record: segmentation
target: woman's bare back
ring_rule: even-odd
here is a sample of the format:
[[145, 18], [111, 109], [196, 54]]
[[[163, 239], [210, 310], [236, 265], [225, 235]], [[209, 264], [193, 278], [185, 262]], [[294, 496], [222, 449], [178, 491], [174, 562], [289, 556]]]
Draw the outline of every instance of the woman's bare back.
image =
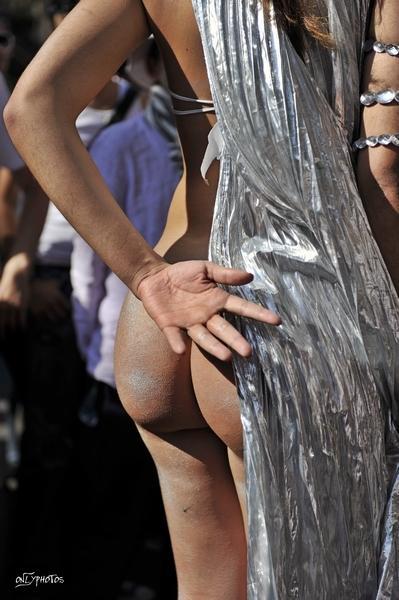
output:
[[[117, 381], [125, 406], [136, 422], [153, 421], [148, 427], [185, 428], [206, 427], [209, 419], [214, 425], [216, 420], [206, 405], [210, 402], [220, 415], [218, 397], [223, 407], [224, 418], [220, 424], [228, 437], [229, 426], [223, 421], [230, 422], [234, 444], [239, 448], [241, 430], [234, 386], [226, 378], [233, 379], [229, 366], [218, 365], [218, 370], [193, 347], [191, 362], [189, 357], [177, 357], [168, 347], [162, 335], [133, 294], [128, 294], [121, 316], [117, 341], [116, 361]], [[164, 233], [156, 248], [170, 262], [207, 258], [208, 246], [218, 175], [218, 164], [214, 163], [207, 174], [209, 185], [201, 177], [200, 168], [209, 132], [215, 120], [214, 115], [197, 114], [177, 117], [177, 123], [187, 169], [175, 193]], [[147, 11], [150, 27], [159, 43], [164, 60], [170, 89], [184, 96], [191, 97], [211, 98], [200, 37], [190, 1], [173, 1], [167, 4], [158, 0], [147, 0], [143, 2]], [[197, 404], [197, 399], [203, 404], [202, 411], [208, 415], [205, 421]], [[200, 399], [193, 394], [191, 366], [193, 366], [194, 386]], [[175, 101], [176, 108], [186, 109], [191, 106]], [[137, 339], [141, 340], [140, 353], [137, 354]], [[217, 395], [209, 391], [218, 389]], [[146, 407], [143, 414], [142, 401]], [[227, 409], [226, 401], [231, 405]]]
[[[189, 597], [193, 597], [197, 584], [185, 557], [191, 554], [196, 557], [199, 583], [208, 578], [213, 561], [219, 561], [231, 543], [236, 549], [230, 554], [228, 597], [240, 599], [245, 597], [245, 540], [243, 522], [245, 489], [242, 459], [242, 432], [238, 401], [230, 367], [203, 355], [193, 343], [182, 357], [172, 352], [163, 335], [147, 314], [142, 304], [132, 294], [128, 294], [120, 318], [116, 345], [115, 368], [119, 394], [126, 410], [135, 422], [157, 465], [170, 529], [181, 591], [190, 588]], [[176, 118], [185, 161], [188, 166], [174, 196], [164, 233], [155, 250], [170, 262], [207, 258], [209, 238], [218, 178], [218, 165], [214, 163], [207, 174], [209, 186], [202, 179], [200, 170], [209, 132], [216, 119], [213, 115], [198, 114]], [[144, 2], [152, 29], [161, 48], [171, 90], [187, 97], [211, 98], [200, 38], [190, 1], [174, 0], [168, 3], [150, 0]], [[223, 539], [221, 554], [210, 554], [204, 539]], [[179, 506], [183, 498], [194, 507], [193, 517], [184, 518]], [[194, 515], [205, 510], [210, 497], [213, 503], [208, 518], [197, 521]], [[181, 485], [184, 480], [192, 482], [195, 491], [192, 497], [187, 485]], [[192, 107], [175, 102], [175, 106], [183, 110]], [[196, 471], [198, 464], [204, 465], [204, 475]], [[223, 515], [228, 527], [222, 524], [218, 515]], [[210, 475], [215, 465], [219, 465], [217, 473]], [[169, 491], [169, 479], [175, 482]]]
[[[116, 348], [116, 371], [119, 390], [126, 408], [136, 422], [151, 429], [186, 429], [213, 426], [224, 439], [231, 442], [237, 451], [241, 446], [241, 429], [237, 400], [230, 367], [217, 361], [217, 368], [194, 347], [186, 356], [178, 357], [170, 350], [161, 333], [148, 316], [141, 304], [132, 294], [128, 294], [121, 316]], [[195, 259], [206, 259], [218, 176], [218, 165], [213, 163], [208, 174], [209, 185], [201, 178], [200, 169], [210, 129], [215, 120], [214, 115], [197, 114], [178, 117], [178, 128], [187, 169], [174, 197], [165, 231], [156, 248], [170, 262]], [[146, 9], [150, 26], [160, 46], [164, 59], [170, 89], [186, 97], [211, 98], [200, 37], [190, 1], [173, 1], [166, 4], [158, 0], [145, 0], [143, 3]], [[175, 101], [176, 108], [190, 107]], [[137, 354], [137, 339], [141, 341], [139, 354]]]
[[[157, 249], [162, 254], [171, 262], [192, 259], [206, 259], [218, 176], [218, 164], [213, 164], [208, 174], [209, 186], [204, 182], [200, 173], [201, 164], [207, 144], [207, 138], [211, 127], [215, 122], [215, 116], [210, 113], [176, 117], [178, 129], [187, 170], [184, 179], [175, 196], [164, 235]], [[158, 42], [164, 61], [170, 90], [187, 97], [211, 99], [211, 95], [200, 36], [190, 0], [171, 0], [166, 3], [159, 0], [144, 0], [143, 4], [147, 15], [149, 26]], [[180, 110], [197, 107], [174, 99], [175, 107]]]

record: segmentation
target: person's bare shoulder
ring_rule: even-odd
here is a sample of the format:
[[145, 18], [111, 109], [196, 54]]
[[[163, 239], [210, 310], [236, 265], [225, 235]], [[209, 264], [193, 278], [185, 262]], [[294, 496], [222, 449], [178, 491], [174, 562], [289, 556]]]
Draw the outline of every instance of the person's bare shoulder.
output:
[[161, 49], [168, 75], [169, 82], [173, 90], [183, 95], [209, 97], [210, 93], [200, 36], [193, 9], [191, 0], [148, 0], [143, 0], [143, 4], [147, 13], [149, 24]]

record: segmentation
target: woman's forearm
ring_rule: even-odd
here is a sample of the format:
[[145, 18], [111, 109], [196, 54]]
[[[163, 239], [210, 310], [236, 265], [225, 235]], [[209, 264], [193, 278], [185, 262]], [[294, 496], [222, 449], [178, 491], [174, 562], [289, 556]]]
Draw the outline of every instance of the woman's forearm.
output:
[[149, 35], [148, 24], [141, 0], [81, 0], [66, 18], [37, 55], [17, 85], [5, 113], [6, 122], [14, 143], [34, 175], [49, 197], [90, 245], [131, 290], [140, 297], [147, 312], [167, 338], [173, 351], [180, 355], [188, 350], [187, 335], [201, 348], [221, 360], [231, 360], [232, 353], [229, 347], [244, 357], [251, 355], [251, 346], [233, 326], [225, 322], [220, 312], [230, 312], [276, 326], [282, 320], [266, 308], [229, 293], [217, 285], [237, 286], [250, 283], [252, 275], [242, 271], [225, 268], [204, 260], [180, 262], [169, 266], [155, 253], [133, 227], [113, 198], [79, 138], [74, 125], [77, 115], [104, 86], [129, 54]]
[[75, 120], [78, 114], [104, 86], [133, 48], [137, 47], [149, 34], [147, 24], [141, 3], [136, 0], [115, 0], [101, 4], [96, 0], [82, 0], [49, 38], [18, 83], [4, 113], [6, 124], [13, 142], [29, 168], [48, 196], [81, 235], [134, 293], [142, 275], [164, 264], [135, 229], [114, 200], [76, 131]]
[[13, 258], [19, 255], [26, 263], [27, 267], [31, 268], [35, 262], [38, 243], [45, 223], [48, 207], [48, 199], [27, 168], [24, 167], [14, 173], [14, 179], [20, 188], [24, 193], [25, 199], [21, 215], [17, 226], [13, 243], [10, 249], [9, 258]]
[[53, 102], [51, 90], [44, 89], [33, 98], [16, 96], [7, 107], [5, 114], [6, 124], [14, 143], [44, 190], [68, 220], [109, 266], [132, 291], [136, 291], [136, 283], [145, 272], [158, 264], [161, 260], [133, 227], [113, 198], [87, 151], [83, 145], [73, 124], [60, 113], [60, 108]]

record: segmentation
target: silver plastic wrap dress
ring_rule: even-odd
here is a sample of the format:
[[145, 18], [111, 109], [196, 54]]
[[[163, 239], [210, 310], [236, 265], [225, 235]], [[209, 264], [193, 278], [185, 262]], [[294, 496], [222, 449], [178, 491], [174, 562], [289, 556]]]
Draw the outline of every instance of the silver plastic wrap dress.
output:
[[249, 523], [248, 596], [249, 600], [369, 600], [399, 599], [399, 484], [398, 465], [399, 301], [369, 227], [356, 186], [350, 146], [359, 124], [359, 95], [362, 49], [370, 6], [369, 0], [317, 0], [321, 14], [327, 16], [336, 47], [330, 51], [312, 43], [301, 59], [285, 33], [265, 14], [261, 0], [192, 0], [201, 33], [211, 87], [223, 143], [220, 174], [209, 257], [221, 265], [243, 268], [254, 274], [254, 283], [232, 292], [272, 308], [282, 316], [283, 325], [276, 328], [248, 320], [230, 317], [255, 348], [251, 360], [235, 359], [235, 372], [242, 410], [244, 432]]

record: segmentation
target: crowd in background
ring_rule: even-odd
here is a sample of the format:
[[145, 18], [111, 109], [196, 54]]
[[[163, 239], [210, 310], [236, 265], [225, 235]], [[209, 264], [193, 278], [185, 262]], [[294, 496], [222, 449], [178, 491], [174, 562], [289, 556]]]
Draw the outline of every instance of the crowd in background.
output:
[[[127, 289], [74, 230], [54, 206], [48, 202], [11, 145], [3, 125], [0, 129], [0, 236], [1, 262], [0, 293], [0, 389], [2, 458], [0, 464], [1, 487], [0, 514], [2, 537], [0, 548], [1, 597], [94, 599], [167, 600], [176, 597], [174, 569], [155, 468], [132, 422], [122, 408], [115, 387], [113, 368], [113, 348], [118, 318]], [[150, 244], [157, 244], [165, 224], [170, 203], [183, 169], [169, 95], [165, 87], [162, 64], [155, 42], [151, 39], [128, 60], [77, 118], [76, 129], [119, 205]], [[0, 100], [2, 109], [18, 74], [43, 33], [57, 27], [77, 0], [51, 0], [32, 4], [36, 11], [44, 11], [47, 21], [26, 21], [30, 28], [22, 34], [21, 5], [16, 1], [13, 13], [0, 11]], [[15, 582], [24, 572], [63, 577], [63, 584], [16, 587]], [[20, 62], [10, 63], [14, 54]]]

